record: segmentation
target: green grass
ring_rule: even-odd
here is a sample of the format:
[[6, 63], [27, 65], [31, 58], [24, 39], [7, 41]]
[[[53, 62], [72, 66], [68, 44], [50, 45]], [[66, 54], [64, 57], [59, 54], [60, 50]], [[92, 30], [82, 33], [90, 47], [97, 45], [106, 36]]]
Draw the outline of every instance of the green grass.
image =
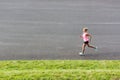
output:
[[0, 61], [0, 80], [120, 80], [120, 61], [118, 60], [99, 60], [101, 61], [93, 60], [29, 60], [15, 60], [11, 61]]

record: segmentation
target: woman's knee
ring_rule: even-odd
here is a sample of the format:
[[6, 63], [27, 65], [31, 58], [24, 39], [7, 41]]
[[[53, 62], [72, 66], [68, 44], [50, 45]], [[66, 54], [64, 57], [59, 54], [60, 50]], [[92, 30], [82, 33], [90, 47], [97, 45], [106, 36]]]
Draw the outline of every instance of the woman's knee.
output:
[[87, 46], [90, 47], [89, 43]]

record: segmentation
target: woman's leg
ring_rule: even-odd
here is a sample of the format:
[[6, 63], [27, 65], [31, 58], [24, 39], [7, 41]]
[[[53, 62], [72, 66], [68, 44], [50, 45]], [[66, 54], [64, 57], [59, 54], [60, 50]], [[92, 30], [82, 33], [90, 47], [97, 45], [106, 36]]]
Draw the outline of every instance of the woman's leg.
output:
[[88, 43], [87, 45], [88, 47], [96, 49], [96, 47], [92, 46]]
[[86, 44], [83, 43], [82, 48], [82, 52], [84, 55]]

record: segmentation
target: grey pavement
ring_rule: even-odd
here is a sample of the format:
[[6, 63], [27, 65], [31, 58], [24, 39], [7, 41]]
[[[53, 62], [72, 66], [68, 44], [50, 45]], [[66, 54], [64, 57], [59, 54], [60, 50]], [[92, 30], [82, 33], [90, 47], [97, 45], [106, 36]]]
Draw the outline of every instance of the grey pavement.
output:
[[[28, 60], [33, 59], [31, 60], [55, 59], [75, 59], [89, 60], [87, 59], [96, 60], [119, 60], [120, 58], [120, 0], [0, 0], [0, 60], [19, 60], [23, 59]], [[85, 56], [79, 56], [78, 54], [81, 49], [82, 41], [79, 37], [79, 36], [82, 32], [82, 27], [87, 27], [89, 28], [89, 32], [93, 35], [92, 42], [91, 44], [94, 45], [98, 46], [98, 52], [96, 52], [92, 49], [87, 48]]]

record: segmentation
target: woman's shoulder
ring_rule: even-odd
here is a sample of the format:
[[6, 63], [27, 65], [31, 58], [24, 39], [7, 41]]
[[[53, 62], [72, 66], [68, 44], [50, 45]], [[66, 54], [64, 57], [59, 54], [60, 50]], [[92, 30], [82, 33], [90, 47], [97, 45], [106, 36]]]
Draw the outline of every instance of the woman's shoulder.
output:
[[87, 32], [85, 33], [83, 34], [87, 36], [91, 35]]

